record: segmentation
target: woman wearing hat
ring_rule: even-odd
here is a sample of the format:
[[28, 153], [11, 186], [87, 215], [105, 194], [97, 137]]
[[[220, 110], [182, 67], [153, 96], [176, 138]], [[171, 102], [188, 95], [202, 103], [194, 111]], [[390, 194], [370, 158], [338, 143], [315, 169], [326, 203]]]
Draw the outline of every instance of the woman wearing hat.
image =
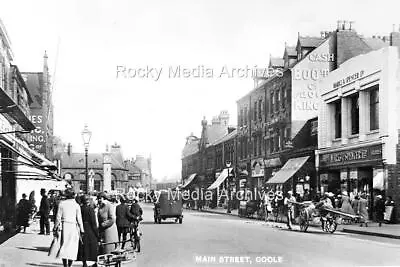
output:
[[[368, 202], [367, 197], [365, 193], [364, 192], [361, 196], [361, 197], [358, 204], [358, 214], [362, 217], [362, 221], [364, 222], [366, 227], [368, 227]], [[360, 226], [361, 228], [363, 225], [363, 223], [361, 223]]]
[[76, 202], [74, 197], [75, 195], [71, 189], [67, 189], [65, 193], [66, 200], [60, 202], [53, 231], [55, 236], [58, 236], [58, 230], [61, 229], [61, 241], [60, 248], [57, 254], [57, 258], [62, 258], [63, 264], [64, 267], [70, 267], [77, 258], [79, 244], [81, 237], [80, 233], [83, 234], [84, 230], [81, 214], [81, 208]]
[[[98, 195], [98, 202], [99, 206], [98, 213], [99, 231], [100, 235], [103, 239], [104, 244], [105, 243], [118, 242], [118, 233], [116, 223], [115, 213], [113, 208], [110, 203], [106, 194], [103, 192]], [[103, 253], [108, 254], [115, 250], [116, 246], [112, 244], [110, 245], [105, 245]]]
[[80, 244], [78, 256], [78, 259], [83, 262], [83, 267], [87, 267], [87, 261], [92, 261], [96, 262], [98, 253], [98, 241], [99, 235], [98, 231], [97, 222], [94, 209], [91, 207], [90, 198], [88, 195], [83, 195], [80, 200], [81, 204], [81, 208], [82, 218], [85, 233], [82, 244]]
[[346, 190], [342, 194], [342, 201], [341, 208], [340, 210], [345, 213], [350, 214], [354, 214], [354, 211], [350, 203], [350, 199]]

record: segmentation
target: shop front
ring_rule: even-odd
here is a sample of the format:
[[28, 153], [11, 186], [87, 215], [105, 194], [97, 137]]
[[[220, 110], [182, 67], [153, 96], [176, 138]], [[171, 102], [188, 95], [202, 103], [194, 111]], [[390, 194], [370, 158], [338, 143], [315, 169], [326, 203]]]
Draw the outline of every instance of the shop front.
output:
[[310, 171], [308, 170], [307, 163], [310, 159], [310, 156], [301, 157], [288, 159], [281, 169], [274, 174], [270, 180], [266, 181], [267, 191], [271, 191], [278, 195], [286, 194], [288, 191], [292, 191], [294, 194], [298, 194], [300, 197], [304, 197], [304, 193], [309, 192], [310, 188]]
[[257, 159], [255, 159], [251, 161], [251, 177], [252, 184], [251, 188], [254, 188], [261, 189], [263, 185], [265, 173], [265, 169], [264, 160], [261, 158]]
[[387, 176], [385, 173], [382, 156], [382, 144], [372, 144], [374, 145], [361, 146], [339, 150], [319, 151], [319, 169], [320, 187], [321, 193], [327, 192], [331, 192], [335, 194], [340, 194], [345, 191], [349, 193], [351, 200], [356, 196], [364, 193], [367, 194], [370, 207], [372, 208], [373, 199], [377, 195], [385, 195], [384, 190]]

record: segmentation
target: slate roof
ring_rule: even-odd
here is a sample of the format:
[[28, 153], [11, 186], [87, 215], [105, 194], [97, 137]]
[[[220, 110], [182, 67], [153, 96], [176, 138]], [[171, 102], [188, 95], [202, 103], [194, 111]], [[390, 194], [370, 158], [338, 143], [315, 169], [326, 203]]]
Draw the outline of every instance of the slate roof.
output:
[[212, 144], [217, 140], [225, 136], [228, 132], [227, 126], [219, 125], [208, 125], [207, 128], [208, 146]]
[[283, 68], [284, 66], [284, 60], [285, 59], [276, 57], [272, 57], [270, 58], [269, 67], [274, 68]]
[[[61, 168], [76, 168], [81, 169], [79, 168], [85, 169], [85, 153], [71, 153], [69, 156], [67, 152], [63, 152], [60, 156], [61, 156]], [[103, 153], [88, 153], [88, 168], [99, 169], [103, 169]], [[119, 157], [111, 152], [112, 169], [126, 170], [124, 163], [117, 159]]]
[[289, 57], [297, 57], [297, 53], [296, 48], [295, 46], [286, 46], [285, 48], [285, 52], [287, 53]]
[[22, 76], [24, 79], [28, 90], [31, 96], [33, 101], [30, 106], [32, 108], [41, 108], [42, 106], [42, 93], [43, 77], [43, 73], [41, 72], [21, 72]]
[[343, 63], [349, 59], [359, 55], [367, 53], [373, 50], [356, 32], [352, 31], [338, 31], [337, 34], [337, 49], [338, 53], [337, 58], [337, 65], [339, 66]]
[[389, 46], [389, 43], [383, 41], [382, 39], [378, 38], [363, 38], [364, 41], [371, 49], [376, 50], [381, 49], [381, 48]]
[[237, 129], [235, 129], [235, 130], [228, 134], [227, 134], [221, 138], [215, 141], [212, 145], [217, 145], [232, 139], [236, 137], [237, 133]]
[[324, 39], [320, 37], [311, 37], [307, 36], [305, 37], [299, 36], [298, 41], [301, 47], [308, 47], [315, 48], [317, 47], [324, 42], [325, 39]]
[[199, 141], [193, 141], [185, 145], [182, 152], [182, 158], [184, 158], [190, 155], [197, 153], [199, 150]]

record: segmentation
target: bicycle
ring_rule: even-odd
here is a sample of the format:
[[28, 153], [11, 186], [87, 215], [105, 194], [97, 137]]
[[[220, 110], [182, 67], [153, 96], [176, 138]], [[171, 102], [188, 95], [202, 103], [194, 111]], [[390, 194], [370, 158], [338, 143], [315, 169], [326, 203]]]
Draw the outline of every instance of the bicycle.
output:
[[[129, 250], [125, 249], [115, 249], [115, 250], [108, 254], [104, 254], [100, 255], [97, 256], [97, 262], [96, 262], [98, 267], [121, 267], [122, 262], [123, 263], [127, 263], [132, 262], [137, 259], [135, 253], [134, 249]], [[106, 243], [101, 241], [98, 243], [100, 248], [106, 245], [115, 245], [123, 243], [127, 241], [122, 240], [124, 241], [110, 242]]]
[[130, 229], [130, 237], [132, 248], [138, 252], [140, 252], [141, 248], [140, 239], [141, 241], [142, 233], [139, 228], [140, 222], [142, 220], [137, 220], [137, 221], [132, 223]]

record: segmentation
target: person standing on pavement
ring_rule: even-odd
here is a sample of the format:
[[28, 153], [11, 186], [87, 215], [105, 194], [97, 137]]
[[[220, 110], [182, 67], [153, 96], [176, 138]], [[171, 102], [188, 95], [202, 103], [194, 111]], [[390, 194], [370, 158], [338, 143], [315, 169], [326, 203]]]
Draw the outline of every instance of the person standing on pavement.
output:
[[[98, 195], [98, 205], [99, 203], [98, 213], [99, 233], [101, 238], [103, 239], [102, 242], [107, 243], [118, 242], [118, 233], [116, 224], [115, 211], [111, 204], [108, 200], [107, 194], [103, 192]], [[105, 245], [103, 251], [100, 253], [104, 254], [108, 254], [115, 250], [116, 246], [112, 244], [110, 245]]]
[[294, 213], [294, 202], [296, 202], [296, 200], [294, 196], [293, 195], [292, 191], [288, 191], [287, 195], [284, 200], [284, 206], [286, 207], [287, 215], [287, 223], [288, 229], [292, 230], [292, 224]]
[[342, 201], [340, 210], [345, 213], [352, 214], [354, 214], [355, 213], [350, 203], [350, 199], [346, 190], [342, 194], [341, 201]]
[[[133, 218], [134, 217], [130, 212], [129, 208], [126, 203], [126, 199], [122, 196], [121, 195], [120, 202], [121, 202], [116, 208], [116, 221], [118, 233], [118, 241], [121, 242], [121, 238], [122, 236], [122, 241], [126, 241], [127, 239], [127, 235], [129, 232], [130, 228], [130, 222]], [[122, 249], [124, 249], [125, 243], [126, 242], [123, 242], [121, 248]]]
[[53, 231], [55, 237], [58, 237], [59, 233], [59, 230], [61, 230], [61, 239], [60, 248], [57, 254], [57, 258], [62, 258], [63, 266], [66, 267], [71, 267], [73, 261], [77, 259], [79, 244], [80, 241], [84, 235], [84, 228], [82, 220], [81, 209], [75, 200], [75, 193], [71, 189], [67, 189], [65, 193], [66, 200], [60, 202]]
[[25, 234], [26, 232], [26, 228], [29, 227], [29, 222], [31, 211], [32, 210], [31, 203], [26, 199], [27, 197], [26, 193], [22, 194], [22, 198], [19, 202], [17, 208], [17, 225], [21, 228], [19, 229], [20, 231], [23, 226], [24, 232]]
[[79, 247], [78, 254], [78, 260], [81, 260], [83, 263], [83, 267], [87, 267], [87, 261], [92, 261], [96, 262], [98, 254], [98, 244], [99, 234], [97, 225], [97, 221], [94, 209], [91, 205], [90, 201], [90, 197], [87, 195], [83, 195], [81, 198], [81, 208], [82, 220], [85, 234], [84, 234], [82, 242]]
[[385, 205], [385, 201], [383, 200], [382, 195], [378, 195], [377, 198], [375, 205], [375, 209], [376, 217], [379, 227], [381, 227], [382, 223], [384, 220]]
[[40, 192], [42, 197], [40, 204], [39, 210], [40, 216], [40, 234], [45, 235], [43, 234], [49, 235], [50, 233], [50, 225], [49, 221], [50, 207], [50, 203], [48, 198], [46, 194], [46, 191], [43, 187]]
[[361, 196], [361, 197], [358, 204], [358, 210], [357, 208], [358, 213], [362, 218], [362, 222], [360, 225], [361, 228], [363, 225], [364, 222], [365, 224], [365, 226], [368, 227], [368, 204], [367, 197], [365, 193], [364, 192]]

